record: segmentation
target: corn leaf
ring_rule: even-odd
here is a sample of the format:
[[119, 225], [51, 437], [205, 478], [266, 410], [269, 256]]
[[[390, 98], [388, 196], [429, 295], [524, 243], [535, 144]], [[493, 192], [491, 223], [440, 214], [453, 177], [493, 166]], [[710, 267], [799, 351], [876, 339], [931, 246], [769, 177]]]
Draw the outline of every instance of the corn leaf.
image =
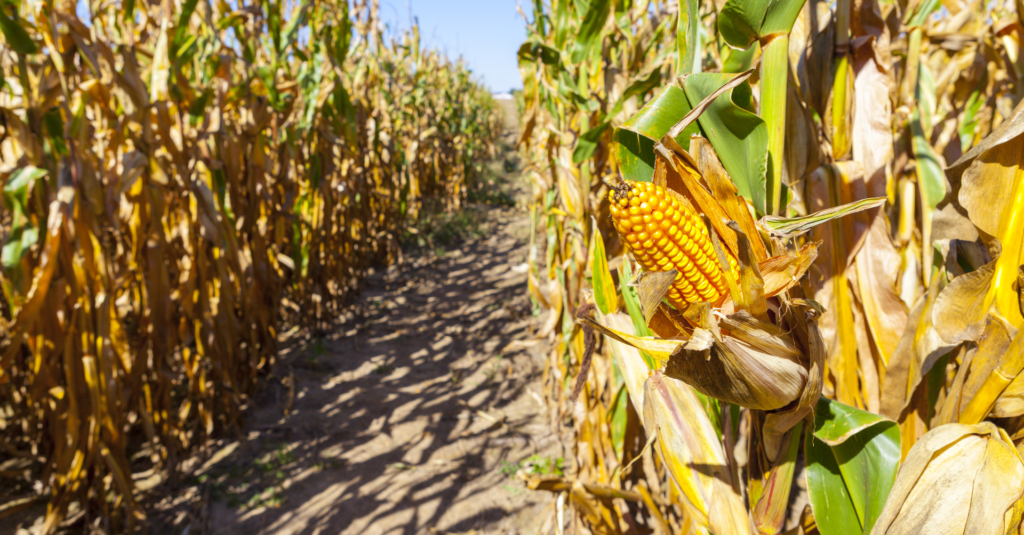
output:
[[[692, 109], [685, 91], [673, 83], [666, 88], [633, 116], [614, 131], [613, 136], [616, 146], [615, 153], [624, 179], [634, 181], [651, 181], [655, 166], [655, 155], [654, 146], [672, 127]], [[677, 136], [676, 141], [688, 145], [690, 136], [699, 132], [697, 124], [692, 124]]]
[[740, 0], [728, 0], [721, 10], [719, 24], [719, 32], [726, 43], [735, 48], [746, 49], [761, 37], [761, 28], [771, 2], [767, 0], [744, 1]]
[[700, 26], [700, 20], [698, 14], [698, 0], [685, 0], [685, 7], [680, 2], [680, 7], [677, 25], [677, 63], [676, 72], [680, 74], [688, 74], [700, 71], [700, 64], [696, 61], [698, 57], [698, 33]]
[[576, 40], [572, 52], [572, 62], [577, 65], [590, 55], [591, 51], [600, 40], [601, 33], [611, 11], [612, 0], [591, 0], [586, 10], [584, 19], [576, 34]]
[[[768, 127], [761, 118], [740, 108], [732, 103], [732, 89], [722, 98], [715, 99], [697, 121], [718, 154], [723, 166], [729, 174], [741, 195], [753, 204], [758, 213], [765, 214], [765, 178], [767, 169]], [[736, 75], [704, 73], [688, 76], [683, 84], [690, 102], [699, 102], [730, 81]]]
[[798, 236], [818, 225], [855, 213], [882, 206], [886, 201], [885, 196], [865, 199], [819, 211], [809, 215], [789, 218], [774, 216], [766, 216], [757, 221], [761, 227], [769, 231], [772, 235], [782, 238], [790, 238]]
[[895, 479], [901, 451], [899, 427], [892, 421], [877, 415], [822, 398], [816, 407], [814, 431], [807, 436], [807, 449], [808, 491], [819, 529], [823, 535], [857, 532], [870, 533], [884, 506]]
[[17, 4], [11, 4], [14, 14], [9, 16], [6, 6], [0, 5], [0, 31], [4, 36], [8, 44], [12, 50], [20, 54], [33, 54], [38, 51], [38, 47], [29, 35], [22, 25], [24, 24], [17, 15]]
[[611, 273], [609, 269], [603, 240], [596, 219], [592, 218], [592, 236], [591, 259], [590, 263], [592, 275], [592, 286], [594, 290], [594, 297], [597, 305], [603, 314], [610, 314], [618, 310], [618, 299]]

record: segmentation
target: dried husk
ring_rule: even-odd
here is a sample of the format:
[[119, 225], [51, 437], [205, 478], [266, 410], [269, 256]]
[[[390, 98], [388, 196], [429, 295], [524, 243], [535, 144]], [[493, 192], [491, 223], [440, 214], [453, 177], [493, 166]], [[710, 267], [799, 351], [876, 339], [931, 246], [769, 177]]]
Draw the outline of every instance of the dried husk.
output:
[[744, 407], [762, 410], [774, 410], [785, 406], [801, 395], [809, 377], [807, 369], [794, 354], [795, 345], [779, 349], [778, 339], [758, 344], [752, 344], [731, 336], [723, 336], [723, 340], [715, 340], [708, 350], [690, 350], [682, 346], [672, 354], [665, 367], [664, 372], [666, 376], [682, 380], [703, 394]]

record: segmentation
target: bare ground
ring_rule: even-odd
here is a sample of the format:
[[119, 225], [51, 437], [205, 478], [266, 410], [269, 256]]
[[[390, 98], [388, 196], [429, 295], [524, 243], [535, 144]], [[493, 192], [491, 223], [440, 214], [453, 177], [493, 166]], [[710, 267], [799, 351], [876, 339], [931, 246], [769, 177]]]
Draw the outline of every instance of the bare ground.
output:
[[369, 276], [348, 320], [331, 336], [311, 342], [285, 356], [278, 373], [286, 378], [281, 385], [266, 390], [248, 418], [242, 439], [221, 442], [191, 473], [189, 487], [164, 499], [149, 522], [156, 533], [297, 534], [535, 533], [553, 520], [552, 495], [528, 490], [510, 475], [525, 458], [548, 463], [542, 470], [552, 470], [563, 455], [560, 439], [549, 423], [540, 384], [545, 348], [531, 340], [535, 326], [526, 289], [525, 260], [530, 221], [523, 209], [493, 206], [485, 211], [482, 236], [466, 241], [440, 255], [424, 250], [403, 264]]

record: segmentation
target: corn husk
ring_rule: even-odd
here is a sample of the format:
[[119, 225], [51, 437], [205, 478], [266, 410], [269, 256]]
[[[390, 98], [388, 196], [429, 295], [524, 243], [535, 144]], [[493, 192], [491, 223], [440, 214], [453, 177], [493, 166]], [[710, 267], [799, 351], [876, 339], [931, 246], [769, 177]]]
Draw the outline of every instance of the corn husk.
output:
[[668, 361], [664, 371], [666, 376], [681, 380], [691, 385], [703, 394], [745, 407], [762, 410], [773, 410], [783, 407], [799, 397], [807, 383], [808, 371], [792, 353], [796, 348], [792, 346], [781, 349], [774, 341], [752, 344], [728, 335], [719, 340], [715, 340], [708, 350], [691, 350], [681, 345]]

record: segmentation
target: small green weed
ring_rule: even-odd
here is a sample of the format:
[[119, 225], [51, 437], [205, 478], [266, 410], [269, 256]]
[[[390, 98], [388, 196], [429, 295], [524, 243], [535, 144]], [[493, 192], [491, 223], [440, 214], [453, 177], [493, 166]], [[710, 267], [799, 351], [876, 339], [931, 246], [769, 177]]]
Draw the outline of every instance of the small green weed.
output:
[[501, 366], [503, 358], [504, 358], [503, 354], [499, 354], [494, 358], [495, 360], [494, 364], [487, 370], [485, 372], [487, 382], [492, 382], [496, 379], [498, 374], [501, 370]]
[[244, 509], [251, 509], [261, 507], [280, 507], [284, 501], [283, 484], [288, 477], [287, 468], [298, 460], [286, 444], [280, 443], [275, 450], [260, 457], [247, 467], [232, 464], [224, 469], [214, 471], [198, 476], [195, 480], [200, 484], [209, 484], [211, 489], [211, 498], [216, 501], [224, 500], [229, 507], [240, 507]]
[[510, 479], [514, 478], [516, 474], [520, 469], [521, 465], [517, 462], [510, 462], [504, 459], [500, 461], [500, 471], [506, 478]]
[[533, 475], [551, 475], [560, 476], [564, 475], [563, 468], [564, 458], [543, 457], [536, 454], [523, 461], [522, 465], [527, 473]]

